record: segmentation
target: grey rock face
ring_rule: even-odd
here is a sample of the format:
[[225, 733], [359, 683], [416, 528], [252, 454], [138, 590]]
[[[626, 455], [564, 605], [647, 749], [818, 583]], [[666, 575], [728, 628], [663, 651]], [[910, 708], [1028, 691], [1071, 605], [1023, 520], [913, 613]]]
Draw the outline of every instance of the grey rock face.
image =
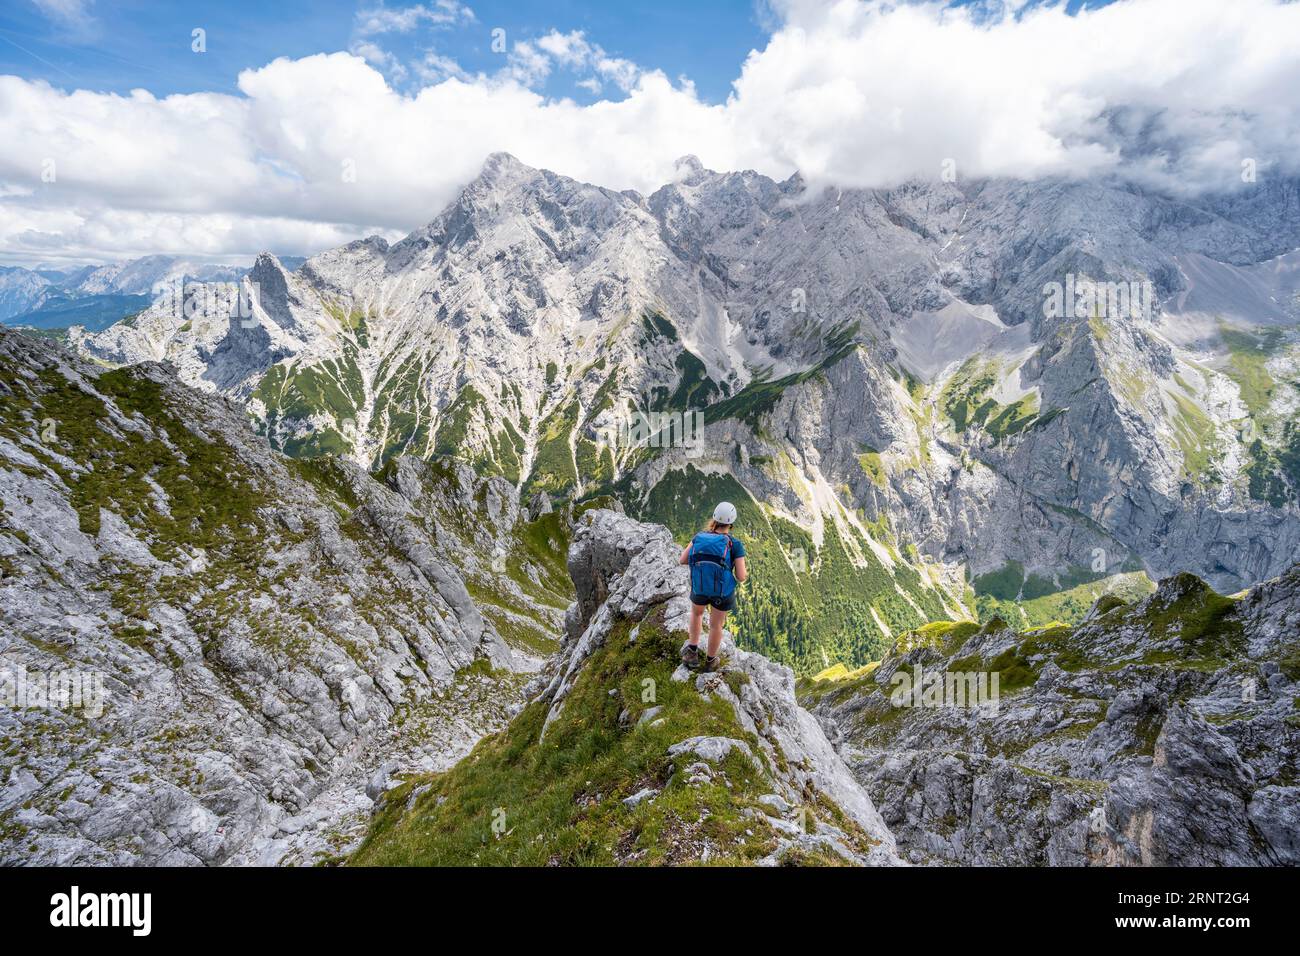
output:
[[[810, 682], [805, 700], [829, 727], [909, 859], [968, 864], [1077, 865], [1296, 865], [1294, 776], [1300, 767], [1300, 727], [1295, 708], [1300, 632], [1293, 626], [1300, 607], [1300, 567], [1237, 600], [1220, 597], [1187, 574], [1163, 581], [1156, 593], [1135, 606], [1101, 606], [1078, 628], [1054, 628], [1019, 636], [999, 623], [941, 634], [886, 659], [870, 676], [841, 684]], [[896, 706], [889, 696], [918, 665], [938, 675], [995, 670], [1012, 683], [991, 713], [944, 698], [931, 706]]]
[[[825, 509], [775, 469], [749, 468], [743, 459], [789, 460], [795, 473], [852, 492], [842, 496], [874, 519], [888, 518], [928, 556], [980, 575], [1014, 560], [1051, 578], [1070, 566], [1143, 567], [1155, 578], [1188, 569], [1228, 592], [1282, 573], [1300, 545], [1295, 488], [1281, 507], [1266, 505], [1250, 490], [1253, 450], [1243, 434], [1279, 441], [1281, 422], [1294, 415], [1293, 390], [1281, 388], [1266, 409], [1243, 404], [1248, 393], [1215, 321], [1248, 329], [1300, 320], [1293, 289], [1228, 301], [1219, 295], [1210, 311], [1191, 304], [1204, 285], [1246, 284], [1237, 264], [1283, 254], [1269, 271], [1292, 269], [1295, 224], [1277, 233], [1258, 204], [1224, 231], [1211, 213], [1155, 197], [1118, 194], [1104, 185], [1060, 183], [913, 184], [898, 190], [816, 196], [792, 210], [787, 198], [733, 174], [705, 174], [657, 193], [651, 208], [666, 210], [665, 234], [682, 234], [697, 266], [726, 274], [730, 319], [752, 340], [789, 343], [783, 357], [803, 368], [826, 355], [806, 332], [810, 323], [826, 334], [836, 321], [859, 320], [858, 347], [820, 375], [791, 386], [752, 436], [724, 421], [706, 429], [707, 446], [746, 448], [742, 462], [709, 460], [710, 467], [725, 467], [758, 496], [815, 529]], [[1155, 286], [1152, 316], [1044, 316], [1045, 286], [1071, 278], [1103, 282], [1146, 278]], [[959, 428], [947, 412], [978, 371], [991, 383], [970, 404], [1032, 401], [1039, 411], [1033, 425], [1009, 436], [975, 424]], [[1280, 382], [1300, 380], [1300, 342], [1288, 334], [1267, 363]], [[1181, 258], [1190, 249], [1211, 249], [1227, 275], [1203, 280]], [[858, 462], [864, 447], [879, 452], [883, 476], [873, 479]], [[1274, 195], [1281, 209], [1295, 208], [1294, 185]], [[1272, 317], [1267, 302], [1288, 302], [1289, 317]]]
[[[481, 508], [508, 534], [512, 506], [468, 475], [470, 497], [417, 462], [396, 467], [396, 492], [349, 463], [297, 465], [276, 454], [249, 430], [241, 409], [183, 387], [158, 365], [108, 373], [55, 348], [0, 329], [0, 502], [0, 670], [6, 697], [0, 715], [0, 860], [6, 863], [213, 864], [244, 858], [249, 848], [275, 835], [313, 828], [330, 814], [317, 800], [327, 793], [337, 806], [362, 795], [369, 771], [388, 761], [382, 747], [396, 715], [420, 710], [424, 737], [454, 756], [505, 717], [501, 710], [515, 692], [509, 670], [535, 667], [526, 651], [512, 651], [474, 603], [454, 562], [471, 548], [462, 525], [483, 521]], [[472, 720], [431, 707], [476, 660], [497, 667], [500, 706], [484, 706]], [[41, 688], [62, 679], [73, 692], [56, 699]], [[423, 530], [437, 520], [444, 528], [435, 538]]]

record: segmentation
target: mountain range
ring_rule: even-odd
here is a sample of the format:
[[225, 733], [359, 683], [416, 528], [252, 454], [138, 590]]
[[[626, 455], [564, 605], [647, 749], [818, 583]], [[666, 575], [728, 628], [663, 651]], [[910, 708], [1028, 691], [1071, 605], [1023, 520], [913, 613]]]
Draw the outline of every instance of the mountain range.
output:
[[[882, 190], [810, 190], [797, 175], [781, 183], [754, 172], [716, 173], [685, 157], [674, 181], [649, 195], [591, 186], [496, 153], [450, 207], [397, 243], [373, 237], [313, 256], [295, 271], [264, 253], [247, 273], [240, 309], [216, 295], [185, 305], [157, 303], [101, 332], [71, 330], [82, 354], [113, 366], [164, 360], [186, 384], [240, 402], [272, 446], [294, 457], [343, 456], [372, 471], [400, 456], [455, 459], [509, 484], [524, 504], [613, 497], [633, 515], [688, 533], [721, 497], [738, 502], [757, 573], [736, 621], [740, 642], [810, 674], [837, 660], [854, 667], [879, 658], [898, 634], [931, 621], [1009, 617], [1021, 626], [1078, 621], [1101, 592], [1149, 593], [1153, 580], [1187, 570], [1230, 593], [1283, 572], [1299, 551], [1300, 407], [1300, 182], [1281, 178], [1194, 200], [1148, 193], [1124, 183], [1074, 180], [913, 182]], [[653, 416], [701, 426], [700, 441], [628, 441], [628, 423]], [[1082, 293], [1124, 285], [1131, 301]]]

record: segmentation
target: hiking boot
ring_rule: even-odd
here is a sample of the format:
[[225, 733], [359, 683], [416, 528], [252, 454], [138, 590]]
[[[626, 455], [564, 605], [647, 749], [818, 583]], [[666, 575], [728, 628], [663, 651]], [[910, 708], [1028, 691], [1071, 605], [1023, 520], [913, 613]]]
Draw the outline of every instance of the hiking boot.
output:
[[721, 669], [721, 661], [720, 657], [714, 657], [708, 656], [706, 659], [702, 670], [707, 673], [715, 672]]
[[700, 666], [701, 656], [698, 646], [689, 644], [682, 648], [681, 657], [681, 661], [689, 670], [695, 670]]

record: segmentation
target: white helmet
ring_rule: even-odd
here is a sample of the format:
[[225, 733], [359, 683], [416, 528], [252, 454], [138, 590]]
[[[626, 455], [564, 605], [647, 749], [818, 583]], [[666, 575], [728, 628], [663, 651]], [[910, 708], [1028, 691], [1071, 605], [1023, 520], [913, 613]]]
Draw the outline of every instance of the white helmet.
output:
[[716, 522], [723, 525], [731, 525], [735, 523], [737, 519], [737, 510], [735, 506], [729, 502], [723, 501], [716, 507], [713, 517]]

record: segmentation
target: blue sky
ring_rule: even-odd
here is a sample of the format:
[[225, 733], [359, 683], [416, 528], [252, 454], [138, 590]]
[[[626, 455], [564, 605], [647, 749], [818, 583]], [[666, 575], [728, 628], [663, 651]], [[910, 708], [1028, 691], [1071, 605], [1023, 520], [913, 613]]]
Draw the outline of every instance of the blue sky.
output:
[[[240, 70], [261, 67], [273, 59], [347, 50], [360, 40], [357, 13], [382, 6], [372, 0], [283, 0], [170, 3], [99, 0], [84, 5], [85, 16], [61, 19], [30, 0], [8, 0], [0, 10], [0, 71], [63, 87], [122, 93], [142, 87], [158, 95], [209, 90], [233, 92]], [[466, 0], [474, 19], [461, 17], [449, 25], [423, 21], [407, 32], [390, 31], [376, 38], [400, 60], [417, 59], [429, 48], [458, 62], [468, 73], [493, 72], [501, 67], [502, 55], [492, 52], [492, 29], [503, 28], [508, 44], [550, 33], [579, 30], [611, 55], [693, 80], [701, 96], [712, 101], [724, 100], [748, 52], [765, 44], [764, 16], [751, 0], [656, 0], [647, 3], [581, 2], [574, 0]], [[576, 85], [577, 75], [559, 70], [544, 83], [545, 93], [589, 102], [597, 95]], [[207, 52], [197, 56], [191, 49], [193, 29], [206, 30]], [[388, 3], [390, 11], [413, 5]]]

